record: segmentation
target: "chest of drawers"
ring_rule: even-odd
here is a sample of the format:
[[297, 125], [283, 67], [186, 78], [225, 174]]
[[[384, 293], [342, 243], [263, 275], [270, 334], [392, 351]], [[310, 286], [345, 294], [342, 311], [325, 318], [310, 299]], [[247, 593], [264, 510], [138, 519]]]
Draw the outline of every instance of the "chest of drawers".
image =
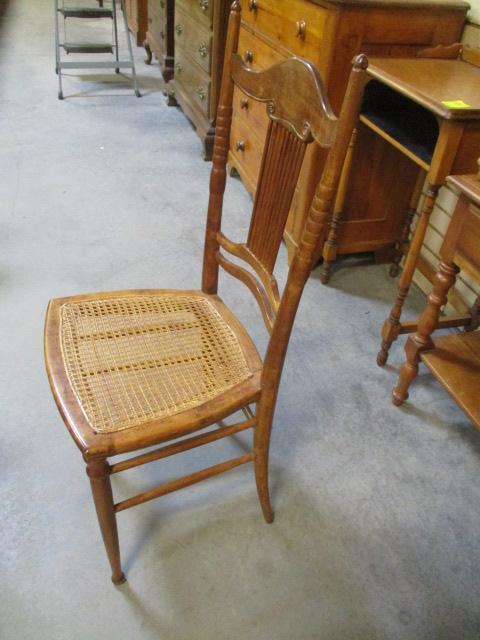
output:
[[173, 0], [148, 0], [148, 28], [144, 45], [147, 53], [147, 64], [151, 63], [153, 53], [159, 63], [163, 78], [167, 83], [173, 76], [174, 54], [173, 21], [174, 23], [174, 4]]
[[125, 5], [127, 16], [129, 29], [135, 35], [137, 46], [142, 46], [145, 39], [147, 28], [147, 0], [126, 0]]
[[174, 77], [168, 88], [170, 98], [174, 98], [194, 126], [203, 143], [203, 155], [206, 160], [211, 159], [214, 137], [214, 127], [221, 80], [228, 15], [230, 4], [229, 0], [174, 0], [174, 40], [175, 54]]
[[[460, 1], [398, 1], [394, 2], [361, 0], [357, 1], [291, 0], [242, 0], [242, 24], [239, 42], [239, 52], [253, 69], [263, 69], [291, 55], [307, 58], [317, 66], [325, 83], [333, 110], [338, 113], [342, 102], [353, 57], [360, 52], [376, 56], [413, 57], [418, 51], [431, 45], [451, 43], [459, 39], [469, 5]], [[256, 105], [238, 90], [235, 95], [229, 166], [239, 173], [246, 187], [251, 193], [255, 191], [262, 146], [266, 130], [266, 119], [263, 105]], [[296, 248], [308, 208], [323, 167], [324, 155], [321, 149], [310, 148], [305, 158], [298, 187], [292, 203], [285, 238], [290, 253]], [[348, 252], [362, 251], [350, 242]], [[350, 216], [343, 224], [349, 225]], [[401, 225], [400, 220], [391, 223]]]

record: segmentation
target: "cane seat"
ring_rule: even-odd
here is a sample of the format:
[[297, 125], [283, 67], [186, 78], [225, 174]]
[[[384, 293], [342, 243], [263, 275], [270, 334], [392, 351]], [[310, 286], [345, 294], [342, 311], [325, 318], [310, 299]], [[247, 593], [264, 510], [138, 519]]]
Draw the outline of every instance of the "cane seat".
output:
[[65, 385], [56, 384], [58, 401], [61, 406], [77, 404], [93, 433], [108, 434], [137, 427], [148, 429], [150, 424], [200, 406], [225, 394], [231, 395], [232, 389], [245, 382], [250, 391], [259, 391], [258, 376], [253, 380], [254, 373], [261, 369], [262, 363], [254, 344], [240, 326], [231, 322], [230, 313], [217, 297], [198, 292], [161, 290], [141, 292], [130, 291], [94, 296], [77, 296], [52, 301], [47, 318], [46, 332], [51, 338], [47, 344], [48, 352], [57, 352], [57, 357], [50, 358], [64, 374]]

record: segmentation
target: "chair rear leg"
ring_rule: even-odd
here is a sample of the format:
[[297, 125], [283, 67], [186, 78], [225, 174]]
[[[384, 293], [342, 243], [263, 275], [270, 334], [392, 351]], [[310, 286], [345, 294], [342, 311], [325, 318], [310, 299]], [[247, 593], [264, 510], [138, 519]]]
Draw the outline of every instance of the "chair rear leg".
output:
[[87, 461], [87, 474], [90, 480], [93, 497], [102, 536], [110, 563], [112, 571], [112, 582], [115, 584], [122, 584], [126, 579], [122, 571], [121, 566], [117, 525], [110, 478], [110, 466], [104, 458], [99, 460]]
[[274, 518], [273, 510], [270, 502], [268, 478], [269, 460], [269, 452], [271, 425], [271, 420], [266, 423], [260, 419], [255, 429], [254, 436], [254, 446], [255, 458], [254, 463], [256, 484], [258, 496], [264, 517], [267, 523], [273, 522]]

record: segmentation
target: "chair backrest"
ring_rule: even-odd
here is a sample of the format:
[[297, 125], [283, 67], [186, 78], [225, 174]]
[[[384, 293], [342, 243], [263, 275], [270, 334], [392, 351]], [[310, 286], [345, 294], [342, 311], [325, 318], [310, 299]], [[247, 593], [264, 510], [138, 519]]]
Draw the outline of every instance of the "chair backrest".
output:
[[[271, 336], [264, 362], [264, 383], [270, 382], [274, 391], [279, 380], [292, 325], [304, 285], [313, 265], [316, 246], [327, 224], [349, 142], [359, 112], [366, 77], [367, 59], [362, 55], [355, 58], [340, 117], [336, 118], [330, 107], [322, 81], [315, 67], [306, 60], [290, 58], [263, 72], [254, 72], [246, 66], [236, 52], [240, 22], [240, 4], [235, 0], [231, 6], [220, 97], [217, 113], [204, 258], [202, 288], [206, 293], [217, 293], [219, 266], [245, 283], [255, 296]], [[234, 84], [253, 99], [265, 102], [270, 121], [267, 133], [248, 235], [245, 243], [232, 242], [221, 233], [221, 219], [231, 121]], [[307, 145], [314, 142], [329, 150], [327, 160], [307, 217], [300, 243], [291, 265], [283, 294], [279, 294], [273, 271], [291, 203]], [[246, 263], [245, 268], [228, 259], [225, 252]]]

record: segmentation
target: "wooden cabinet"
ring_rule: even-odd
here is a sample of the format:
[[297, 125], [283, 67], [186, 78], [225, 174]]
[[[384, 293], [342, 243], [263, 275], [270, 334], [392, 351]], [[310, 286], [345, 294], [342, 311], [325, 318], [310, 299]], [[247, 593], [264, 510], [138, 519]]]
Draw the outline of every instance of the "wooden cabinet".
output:
[[128, 26], [130, 30], [134, 35], [138, 46], [142, 46], [144, 42], [147, 29], [147, 0], [126, 0], [125, 5], [127, 14]]
[[152, 58], [152, 54], [158, 60], [163, 77], [166, 83], [173, 77], [174, 53], [174, 39], [173, 35], [174, 11], [174, 0], [148, 0], [148, 28], [144, 45], [147, 53], [146, 63], [150, 65]]
[[[297, 55], [311, 60], [318, 68], [326, 85], [333, 110], [338, 114], [343, 99], [353, 56], [360, 52], [377, 56], [412, 57], [420, 50], [432, 45], [452, 43], [460, 38], [468, 5], [464, 2], [401, 1], [389, 2], [361, 0], [350, 1], [298, 0], [242, 0], [242, 24], [239, 42], [239, 52], [253, 69], [263, 69], [291, 55]], [[237, 170], [250, 193], [255, 191], [262, 145], [266, 129], [266, 119], [252, 102], [237, 91], [234, 108], [229, 166]], [[290, 252], [296, 247], [315, 186], [322, 170], [325, 156], [321, 149], [313, 148], [308, 151], [304, 162], [298, 187], [293, 200], [285, 235], [285, 239]], [[382, 220], [383, 229], [391, 236], [390, 222], [400, 234], [401, 221], [394, 220], [386, 223]], [[366, 250], [358, 247], [349, 234], [348, 252]], [[363, 177], [366, 188], [371, 188], [372, 172]], [[350, 212], [345, 228], [355, 217], [355, 212]], [[362, 153], [360, 138], [356, 148], [357, 155]], [[368, 218], [363, 209], [358, 215]], [[406, 176], [410, 185], [411, 175], [407, 171]], [[398, 192], [403, 193], [408, 189], [400, 187]], [[372, 224], [374, 237], [378, 230]], [[339, 253], [343, 251], [340, 238]], [[365, 247], [365, 236], [360, 234]], [[398, 181], [402, 181], [402, 175], [397, 175]]]
[[177, 102], [196, 129], [203, 143], [203, 155], [206, 160], [211, 159], [213, 148], [215, 119], [221, 80], [228, 14], [231, 2], [227, 0], [176, 0], [174, 11], [174, 40], [175, 54], [174, 79], [169, 85], [169, 97]]

